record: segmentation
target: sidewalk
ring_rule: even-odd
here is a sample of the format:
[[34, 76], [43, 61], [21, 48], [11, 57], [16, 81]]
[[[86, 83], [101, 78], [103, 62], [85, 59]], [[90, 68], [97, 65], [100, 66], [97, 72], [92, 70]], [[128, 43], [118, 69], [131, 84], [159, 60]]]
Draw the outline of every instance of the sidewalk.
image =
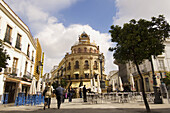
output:
[[[145, 107], [143, 102], [131, 103], [122, 103], [106, 102], [95, 104], [90, 103], [90, 102], [85, 103], [81, 100], [83, 99], [77, 98], [79, 99], [73, 99], [73, 102], [69, 103], [67, 99], [66, 98], [65, 103], [62, 103], [61, 106], [61, 111], [63, 111], [63, 113], [67, 113], [67, 111], [73, 112], [76, 111], [76, 113], [88, 113], [88, 111], [92, 113], [93, 113], [92, 110], [95, 113], [104, 113], [104, 111], [108, 113], [110, 112], [113, 113], [114, 110], [115, 112], [116, 113], [137, 113], [146, 112]], [[48, 113], [49, 111], [52, 112], [57, 110], [57, 100], [54, 98], [52, 98], [51, 107], [50, 109], [42, 110], [43, 108], [43, 104], [35, 106], [29, 106], [31, 105], [23, 106], [14, 106], [14, 103], [13, 106], [9, 105], [6, 106], [0, 105], [0, 113], [6, 113], [11, 112], [15, 113], [14, 111], [16, 111], [16, 113], [23, 113], [21, 112], [25, 111], [29, 113], [34, 112], [46, 112]], [[152, 113], [169, 113], [170, 111], [170, 104], [166, 104], [168, 103], [164, 104], [149, 104], [151, 109]]]

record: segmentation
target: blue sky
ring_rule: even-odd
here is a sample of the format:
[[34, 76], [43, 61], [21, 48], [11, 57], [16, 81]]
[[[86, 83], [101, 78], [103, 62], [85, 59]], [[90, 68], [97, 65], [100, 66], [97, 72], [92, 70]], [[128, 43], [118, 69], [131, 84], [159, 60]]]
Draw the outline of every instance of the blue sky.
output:
[[29, 27], [34, 38], [39, 38], [42, 48], [45, 53], [45, 58], [44, 65], [45, 63], [44, 72], [48, 72], [52, 69], [54, 65], [58, 65], [67, 52], [70, 52], [71, 46], [75, 44], [78, 40], [78, 36], [84, 31], [90, 36], [91, 42], [95, 42], [100, 48], [100, 52], [104, 53], [105, 59], [105, 73], [107, 74], [113, 70], [117, 70], [118, 68], [113, 62], [114, 58], [113, 57], [113, 53], [109, 52], [108, 48], [113, 46], [113, 43], [110, 42], [111, 37], [108, 32], [112, 24], [121, 26], [125, 23], [132, 19], [141, 19], [139, 18], [149, 19], [153, 16], [157, 16], [163, 14], [169, 22], [170, 18], [170, 10], [169, 3], [170, 5], [170, 0], [4, 0], [13, 10], [27, 25]]
[[66, 26], [68, 26], [72, 24], [80, 24], [84, 25], [86, 24], [90, 25], [93, 29], [97, 30], [103, 33], [108, 33], [109, 30], [111, 25], [113, 24], [113, 16], [115, 16], [116, 12], [115, 1], [113, 0], [84, 0], [80, 1], [75, 4], [74, 4], [70, 7], [61, 11], [60, 13], [62, 16], [60, 21]]

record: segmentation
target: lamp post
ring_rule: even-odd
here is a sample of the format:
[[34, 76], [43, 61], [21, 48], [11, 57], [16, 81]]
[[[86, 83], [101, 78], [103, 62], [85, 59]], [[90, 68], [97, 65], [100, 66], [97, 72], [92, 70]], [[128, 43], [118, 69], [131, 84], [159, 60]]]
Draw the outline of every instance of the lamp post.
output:
[[153, 65], [152, 58], [150, 60], [152, 70], [153, 78], [153, 87], [155, 96], [154, 103], [157, 104], [162, 104], [163, 103], [161, 97], [160, 99], [161, 94], [162, 93], [158, 92], [158, 87], [156, 86], [157, 84], [156, 78]]
[[101, 54], [99, 55], [100, 65], [101, 77], [100, 83], [101, 87], [101, 88], [105, 88], [105, 81], [103, 81], [103, 75], [102, 70], [102, 66], [103, 54]]

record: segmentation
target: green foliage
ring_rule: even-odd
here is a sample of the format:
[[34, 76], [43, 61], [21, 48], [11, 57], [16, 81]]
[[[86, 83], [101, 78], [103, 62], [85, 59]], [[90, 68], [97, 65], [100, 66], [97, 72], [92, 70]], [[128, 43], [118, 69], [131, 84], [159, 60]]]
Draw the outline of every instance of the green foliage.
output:
[[7, 60], [9, 59], [10, 60], [9, 54], [8, 56], [6, 50], [4, 50], [3, 44], [1, 40], [0, 41], [0, 68], [6, 68], [7, 64], [8, 66]]
[[163, 78], [163, 80], [166, 85], [170, 85], [170, 73], [166, 73], [166, 78]]
[[116, 26], [112, 25], [111, 28], [111, 30], [109, 31], [111, 34], [111, 41], [116, 43], [116, 46], [114, 47], [110, 47], [109, 49], [110, 51], [114, 51], [114, 53], [113, 55], [116, 60], [121, 63], [125, 63], [131, 61], [136, 64], [141, 64], [144, 59], [150, 59], [151, 55], [155, 56], [160, 55], [163, 51], [164, 53], [164, 47], [165, 47], [163, 43], [165, 40], [165, 39], [169, 37], [170, 26], [169, 25], [165, 19], [163, 15], [159, 15], [159, 17], [158, 18], [154, 17], [153, 16], [151, 21], [146, 21], [148, 20], [141, 19], [137, 21], [133, 19], [128, 23], [126, 23], [121, 27], [117, 25]]
[[117, 62], [120, 63], [126, 63], [130, 61], [134, 63], [136, 66], [136, 67], [141, 79], [142, 93], [147, 112], [151, 112], [150, 111], [149, 105], [147, 101], [145, 92], [144, 87], [143, 77], [138, 66], [144, 61], [142, 60], [149, 59], [150, 61], [152, 54], [154, 57], [163, 53], [161, 52], [164, 52], [164, 43], [165, 39], [169, 37], [170, 26], [165, 19], [163, 15], [159, 15], [159, 17], [158, 18], [154, 17], [152, 17], [151, 21], [148, 21], [144, 19], [141, 19], [137, 21], [134, 19], [130, 20], [130, 22], [123, 25], [123, 27], [117, 26], [119, 25], [114, 26], [114, 25], [111, 26], [111, 30], [109, 31], [111, 34], [111, 41], [117, 44], [116, 45], [115, 47], [110, 47], [109, 50], [114, 52], [113, 55]]

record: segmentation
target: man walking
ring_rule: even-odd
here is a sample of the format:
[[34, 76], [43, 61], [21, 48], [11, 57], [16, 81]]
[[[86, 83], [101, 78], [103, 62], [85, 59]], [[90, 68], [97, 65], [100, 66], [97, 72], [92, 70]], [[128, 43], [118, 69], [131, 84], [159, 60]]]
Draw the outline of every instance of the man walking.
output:
[[87, 91], [85, 86], [84, 84], [83, 91], [83, 98], [84, 102], [87, 102], [86, 93]]
[[57, 101], [58, 109], [60, 109], [60, 107], [63, 95], [64, 89], [65, 88], [62, 88], [60, 84], [59, 84], [57, 88], [56, 89], [56, 97]]

